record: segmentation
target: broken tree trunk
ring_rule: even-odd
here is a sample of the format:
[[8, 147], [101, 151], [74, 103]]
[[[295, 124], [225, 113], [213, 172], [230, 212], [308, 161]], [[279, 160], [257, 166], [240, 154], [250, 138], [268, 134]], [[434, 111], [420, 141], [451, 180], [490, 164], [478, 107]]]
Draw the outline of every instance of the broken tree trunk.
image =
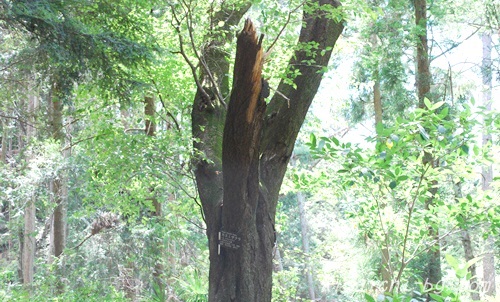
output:
[[[266, 302], [271, 300], [273, 246], [275, 239], [274, 222], [279, 192], [298, 133], [311, 103], [317, 91], [331, 56], [333, 48], [343, 29], [343, 21], [324, 13], [340, 6], [337, 0], [311, 0], [303, 15], [303, 24], [297, 44], [313, 43], [318, 46], [312, 51], [305, 51], [300, 47], [295, 51], [287, 67], [298, 74], [292, 86], [283, 79], [276, 89], [279, 93], [270, 100], [264, 113], [264, 101], [259, 98], [262, 81], [260, 77], [260, 66], [262, 52], [256, 34], [248, 35], [249, 24], [245, 26], [247, 38], [240, 36], [239, 43], [246, 39], [253, 40], [255, 48], [239, 47], [236, 64], [243, 62], [235, 70], [233, 89], [227, 112], [221, 101], [203, 98], [199, 92], [193, 105], [192, 118], [194, 145], [197, 155], [194, 159], [196, 180], [206, 222], [210, 251], [209, 301], [261, 301]], [[213, 90], [210, 83], [201, 83], [205, 92]], [[253, 63], [247, 62], [249, 50], [254, 52]], [[229, 71], [218, 75], [219, 69], [210, 69], [219, 79]], [[219, 234], [222, 230], [222, 246], [218, 254]], [[204, 58], [206, 62], [212, 62], [212, 58]], [[246, 71], [248, 76], [239, 76]], [[240, 13], [249, 7], [245, 6]]]
[[262, 37], [258, 39], [255, 29], [251, 21], [247, 19], [243, 30], [238, 36], [233, 85], [224, 129], [222, 155], [223, 171], [223, 195], [221, 232], [220, 263], [218, 276], [220, 282], [216, 289], [217, 301], [270, 301], [270, 292], [271, 284], [267, 278], [263, 278], [250, 268], [257, 264], [272, 268], [271, 258], [261, 254], [272, 249], [274, 240], [274, 236], [271, 219], [267, 218], [267, 222], [257, 221], [263, 218], [257, 216], [257, 209], [259, 202], [259, 157], [261, 130], [266, 104], [261, 94], [262, 82], [261, 74], [263, 62]]

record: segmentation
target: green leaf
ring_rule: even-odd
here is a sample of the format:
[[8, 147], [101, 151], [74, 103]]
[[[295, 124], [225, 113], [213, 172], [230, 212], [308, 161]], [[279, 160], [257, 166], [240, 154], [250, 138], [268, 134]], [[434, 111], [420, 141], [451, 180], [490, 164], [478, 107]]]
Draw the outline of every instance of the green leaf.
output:
[[380, 123], [380, 122], [376, 124], [376, 132], [378, 135], [382, 135], [383, 131], [384, 131], [384, 127], [383, 123]]
[[317, 144], [317, 140], [315, 135], [313, 134], [315, 133], [311, 133], [310, 135], [311, 145], [314, 148], [316, 148]]
[[467, 274], [467, 268], [462, 268], [455, 270], [456, 275], [458, 279], [460, 279], [464, 278]]
[[391, 181], [389, 185], [390, 188], [393, 189], [397, 186], [397, 182], [395, 181]]
[[435, 110], [441, 107], [444, 103], [444, 101], [439, 101], [441, 102], [438, 102], [432, 105], [430, 109], [429, 107], [429, 109], [434, 111]]
[[400, 167], [396, 167], [394, 171], [394, 175], [397, 176], [401, 174], [401, 168]]
[[445, 254], [445, 258], [448, 263], [454, 270], [458, 270], [459, 266], [458, 260], [450, 254]]
[[376, 300], [370, 295], [366, 293], [365, 292], [364, 296], [366, 300], [366, 301], [371, 302], [376, 302]]
[[440, 112], [438, 116], [442, 119], [443, 119], [448, 116], [449, 111], [449, 107], [444, 107], [442, 111]]
[[425, 129], [425, 128], [420, 125], [421, 124], [417, 124], [417, 126], [422, 137], [422, 139], [427, 140], [425, 141], [429, 140], [429, 135]]
[[476, 257], [468, 261], [467, 260], [466, 267], [467, 268], [469, 268], [470, 267], [479, 261], [483, 259], [483, 256], [478, 256], [480, 257]]
[[466, 145], [462, 145], [461, 148], [460, 148], [463, 153], [468, 155], [469, 153], [469, 147]]
[[468, 200], [471, 204], [473, 200], [471, 195], [469, 193], [466, 197], [467, 201]]
[[478, 156], [480, 152], [480, 148], [476, 145], [474, 145], [473, 150], [475, 156]]
[[443, 302], [444, 300], [441, 296], [433, 293], [429, 293], [430, 297], [434, 299], [435, 301], [439, 302]]
[[428, 98], [424, 98], [424, 102], [425, 106], [430, 110], [433, 110], [431, 109], [432, 105], [432, 104]]

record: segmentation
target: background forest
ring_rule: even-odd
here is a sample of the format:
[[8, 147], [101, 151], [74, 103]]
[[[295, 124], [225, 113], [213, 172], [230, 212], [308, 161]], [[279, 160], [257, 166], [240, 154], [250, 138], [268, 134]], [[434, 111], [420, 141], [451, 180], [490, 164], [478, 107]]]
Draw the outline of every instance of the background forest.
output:
[[[220, 131], [200, 124], [196, 110], [215, 112], [226, 105], [232, 81], [237, 35], [248, 17], [264, 36], [263, 45], [268, 51], [262, 73], [272, 98], [281, 96], [286, 107], [292, 107], [300, 71], [286, 65], [296, 50], [312, 56], [299, 64], [318, 67], [323, 78], [297, 138], [280, 191], [274, 223], [276, 241], [273, 250], [272, 301], [498, 301], [500, 242], [500, 104], [500, 2], [496, 0], [343, 0], [341, 8], [322, 4], [335, 1], [279, 0], [147, 1], [139, 0], [0, 0], [0, 301], [209, 301], [209, 253], [205, 207], [200, 196], [199, 163], [218, 164], [202, 147], [204, 131]], [[302, 15], [312, 18], [319, 15], [345, 27], [334, 47], [320, 48], [318, 43], [298, 43], [300, 28], [309, 20]], [[326, 68], [316, 57], [332, 52]], [[195, 100], [206, 98], [223, 105], [219, 108]], [[290, 94], [278, 88], [288, 84]]]

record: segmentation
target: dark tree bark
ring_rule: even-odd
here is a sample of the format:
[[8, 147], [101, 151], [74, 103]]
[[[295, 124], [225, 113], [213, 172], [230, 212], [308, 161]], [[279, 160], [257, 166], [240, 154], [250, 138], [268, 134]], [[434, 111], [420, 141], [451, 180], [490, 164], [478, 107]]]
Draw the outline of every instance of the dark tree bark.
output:
[[[214, 297], [216, 288], [213, 280], [217, 279], [217, 268], [220, 264], [220, 259], [218, 255], [218, 241], [217, 237], [221, 222], [220, 209], [223, 197], [222, 168], [222, 140], [226, 111], [224, 105], [215, 98], [213, 91], [217, 90], [225, 99], [230, 93], [228, 77], [229, 72], [229, 65], [226, 52], [220, 48], [226, 41], [221, 39], [216, 33], [212, 33], [206, 38], [209, 46], [203, 49], [202, 58], [215, 81], [210, 80], [206, 70], [202, 69], [200, 77], [202, 87], [206, 93], [210, 93], [211, 98], [207, 100], [198, 86], [192, 110], [192, 124], [193, 146], [196, 153], [193, 162], [197, 187], [202, 206], [207, 229], [206, 233], [208, 238], [210, 255], [209, 288], [209, 297]], [[250, 3], [246, 2], [237, 7], [222, 7], [220, 11], [216, 13], [211, 21], [211, 27], [215, 27], [220, 21], [224, 21], [225, 30], [230, 33], [229, 28], [237, 24], [250, 7]], [[234, 36], [228, 33], [224, 38], [231, 42]]]
[[[415, 12], [415, 21], [418, 28], [417, 51], [417, 62], [416, 83], [418, 99], [418, 104], [419, 108], [425, 108], [424, 99], [429, 97], [431, 81], [429, 53], [428, 52], [427, 27], [427, 4], [426, 0], [414, 0]], [[425, 284], [438, 284], [441, 280], [441, 259], [439, 236], [439, 230], [434, 228], [433, 226], [429, 226], [428, 236], [436, 243], [430, 248], [427, 255], [427, 266], [423, 277]], [[437, 192], [437, 181], [431, 181], [429, 189], [430, 197], [425, 202], [425, 208], [428, 212], [434, 203], [434, 197]], [[423, 165], [436, 165], [436, 161], [433, 157], [431, 153], [425, 152], [423, 160]], [[430, 297], [426, 298], [429, 302]]]
[[233, 86], [224, 128], [222, 156], [223, 176], [223, 188], [222, 221], [221, 230], [240, 237], [234, 243], [240, 247], [232, 248], [220, 248], [220, 264], [217, 268], [217, 273], [215, 301], [270, 301], [270, 292], [271, 284], [267, 278], [263, 278], [257, 273], [261, 265], [271, 267], [271, 261], [266, 260], [266, 254], [271, 255], [274, 239], [271, 217], [259, 215], [258, 208], [268, 208], [265, 200], [259, 199], [259, 155], [261, 131], [266, 104], [261, 92], [263, 56], [262, 39], [258, 39], [253, 25], [250, 20], [246, 20], [244, 28], [238, 37]]
[[[51, 228], [52, 238], [51, 247], [52, 245], [52, 255], [55, 257], [59, 257], [63, 252], [65, 245], [65, 231], [66, 227], [65, 222], [65, 217], [63, 191], [63, 177], [60, 171], [52, 181], [51, 179], [51, 188], [52, 200], [56, 206], [54, 209]], [[50, 120], [50, 130], [53, 138], [62, 146], [64, 143], [64, 138], [62, 116], [62, 106], [63, 108], [60, 92], [59, 83], [53, 83], [52, 96], [49, 100], [50, 110], [51, 115]]]
[[427, 4], [426, 0], [414, 0], [415, 14], [415, 21], [418, 28], [417, 53], [417, 58], [416, 87], [418, 96], [419, 108], [425, 108], [424, 99], [429, 96], [431, 80], [429, 55], [428, 50], [427, 27]]
[[[279, 191], [298, 133], [323, 76], [323, 69], [328, 63], [334, 46], [343, 29], [342, 23], [325, 17], [325, 10], [318, 9], [314, 11], [307, 10], [304, 14], [299, 43], [315, 42], [319, 46], [311, 53], [297, 50], [289, 63], [290, 68], [297, 69], [299, 75], [294, 81], [296, 88], [281, 82], [277, 89], [288, 98], [275, 94], [266, 109], [261, 90], [262, 82], [260, 72], [262, 61], [262, 50], [251, 23], [247, 22], [239, 38], [232, 93], [225, 122], [223, 150], [221, 139], [225, 111], [223, 106], [213, 98], [208, 100], [198, 93], [192, 112], [194, 147], [203, 155], [195, 161], [197, 183], [206, 221], [210, 252], [209, 301], [271, 301], [273, 247], [275, 239], [274, 222]], [[241, 240], [236, 242], [240, 247], [236, 249], [222, 246], [218, 254], [218, 234], [221, 230], [235, 235]], [[333, 0], [315, 0], [315, 4], [337, 7], [341, 4]], [[305, 63], [313, 58], [314, 64]]]

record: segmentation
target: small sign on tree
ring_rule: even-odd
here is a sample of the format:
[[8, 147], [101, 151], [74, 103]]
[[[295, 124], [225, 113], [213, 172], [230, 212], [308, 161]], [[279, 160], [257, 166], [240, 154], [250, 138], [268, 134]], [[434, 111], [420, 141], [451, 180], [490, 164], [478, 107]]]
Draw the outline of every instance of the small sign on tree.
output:
[[219, 242], [218, 247], [218, 253], [220, 256], [220, 246], [236, 250], [240, 247], [240, 244], [241, 238], [239, 237], [235, 234], [223, 231], [220, 231], [218, 235]]

